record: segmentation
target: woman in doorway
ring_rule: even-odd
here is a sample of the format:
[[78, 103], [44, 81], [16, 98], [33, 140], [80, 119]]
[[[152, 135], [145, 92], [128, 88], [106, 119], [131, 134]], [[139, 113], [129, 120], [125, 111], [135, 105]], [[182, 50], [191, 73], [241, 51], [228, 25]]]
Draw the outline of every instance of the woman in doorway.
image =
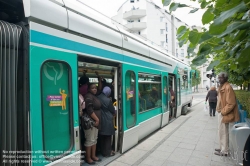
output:
[[169, 86], [170, 98], [169, 107], [170, 105], [170, 118], [171, 118], [175, 117], [174, 113], [175, 101], [175, 93], [172, 88], [173, 87]]
[[111, 141], [111, 136], [115, 134], [115, 131], [113, 122], [113, 118], [115, 114], [115, 109], [112, 102], [110, 98], [111, 90], [108, 86], [105, 86], [102, 92], [98, 97], [102, 105], [101, 108], [101, 124], [102, 128], [99, 130], [101, 149], [101, 154], [105, 157], [113, 156], [114, 154], [114, 152], [112, 152]]
[[95, 161], [102, 161], [96, 155], [96, 147], [98, 135], [98, 129], [102, 128], [101, 127], [100, 123], [101, 119], [101, 103], [97, 97], [95, 96], [97, 92], [97, 88], [95, 84], [94, 85], [93, 83], [88, 86], [88, 93], [84, 96], [85, 102], [86, 112], [95, 122], [95, 127], [91, 128], [93, 129], [84, 130], [86, 140], [84, 144], [86, 148], [86, 162], [91, 165], [95, 164]]

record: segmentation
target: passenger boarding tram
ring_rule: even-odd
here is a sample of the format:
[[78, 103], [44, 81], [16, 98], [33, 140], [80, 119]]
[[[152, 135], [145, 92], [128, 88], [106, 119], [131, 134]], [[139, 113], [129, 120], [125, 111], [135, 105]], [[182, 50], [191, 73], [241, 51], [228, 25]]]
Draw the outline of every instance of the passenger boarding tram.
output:
[[[117, 114], [114, 124], [117, 128], [114, 140], [117, 154], [123, 153], [135, 146], [142, 139], [171, 122], [175, 118], [187, 112], [187, 108], [192, 106], [192, 97], [191, 80], [192, 74], [190, 66], [174, 57], [160, 50], [151, 44], [115, 25], [108, 19], [89, 8], [78, 0], [0, 0], [0, 68], [0, 101], [1, 157], [3, 161], [3, 153], [15, 151], [17, 155], [26, 154], [28, 159], [22, 156], [16, 160], [17, 165], [30, 165], [34, 166], [47, 165], [79, 165], [80, 155], [79, 119], [78, 106], [78, 80], [85, 72], [92, 82], [96, 81], [96, 72], [109, 82], [114, 81], [114, 97], [117, 102], [116, 106]], [[168, 87], [172, 87], [175, 94], [175, 107], [171, 110], [169, 106], [170, 95]], [[9, 165], [8, 161], [3, 165]]]

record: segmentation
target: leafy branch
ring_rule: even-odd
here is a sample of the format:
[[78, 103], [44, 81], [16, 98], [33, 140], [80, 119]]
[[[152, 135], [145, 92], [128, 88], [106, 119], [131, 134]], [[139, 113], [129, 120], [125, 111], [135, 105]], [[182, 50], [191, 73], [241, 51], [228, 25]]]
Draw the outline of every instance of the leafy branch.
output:
[[[232, 77], [230, 77], [231, 83], [240, 84], [246, 83], [248, 81], [250, 90], [250, 87], [250, 48], [250, 0], [213, 0], [209, 1], [203, 0], [198, 0], [201, 9], [206, 9], [202, 17], [203, 26], [207, 24], [210, 27], [200, 32], [196, 29], [190, 29], [189, 27], [183, 26], [179, 27], [177, 31], [177, 37], [180, 47], [184, 44], [190, 43], [188, 47], [188, 54], [194, 56], [192, 63], [195, 66], [199, 66], [207, 62], [212, 59], [207, 69], [210, 70], [214, 67], [217, 72], [222, 71], [228, 71]], [[169, 6], [169, 11], [171, 12], [184, 7], [191, 7], [185, 4], [176, 3], [169, 0], [162, 0], [163, 6]], [[198, 8], [193, 9], [191, 13], [193, 13], [199, 10]], [[195, 48], [198, 48], [198, 52], [194, 52]]]

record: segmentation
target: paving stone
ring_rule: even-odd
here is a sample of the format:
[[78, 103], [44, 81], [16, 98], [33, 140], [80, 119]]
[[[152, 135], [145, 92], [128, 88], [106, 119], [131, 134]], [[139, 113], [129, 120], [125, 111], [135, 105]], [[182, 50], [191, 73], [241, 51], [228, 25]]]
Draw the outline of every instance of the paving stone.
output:
[[172, 154], [176, 155], [177, 156], [183, 156], [181, 155], [185, 156], [183, 155], [187, 156], [191, 156], [191, 155], [193, 151], [193, 150], [186, 149], [177, 147], [173, 152]]
[[141, 164], [144, 165], [142, 164], [153, 166], [159, 166], [163, 164], [166, 160], [167, 159], [163, 159], [156, 157], [148, 156], [150, 157], [148, 157], [144, 160], [143, 161]]
[[208, 160], [211, 161], [211, 156], [212, 156], [211, 152], [206, 152], [202, 151], [194, 150], [191, 156], [193, 157], [200, 158], [204, 160]]
[[166, 160], [171, 154], [171, 153], [159, 151], [155, 151], [149, 155], [149, 157], [153, 157]]
[[200, 158], [192, 157], [192, 155], [189, 159], [188, 164], [195, 166], [210, 166], [210, 161], [209, 160], [205, 160]]
[[190, 155], [178, 155], [174, 153], [173, 153], [169, 156], [168, 160], [175, 162], [177, 162], [185, 164], [187, 163], [190, 157]]
[[128, 166], [130, 165], [122, 162], [116, 161], [114, 161], [107, 165], [108, 166]]
[[168, 146], [166, 145], [162, 145], [160, 146], [155, 150], [157, 151], [161, 151], [171, 153], [175, 150], [176, 147]]
[[175, 162], [167, 160], [168, 161], [166, 161], [161, 165], [164, 166], [186, 166], [186, 164], [177, 162]]
[[180, 148], [188, 149], [193, 150], [195, 149], [196, 145], [195, 144], [181, 143], [177, 146]]
[[164, 141], [162, 145], [165, 146], [169, 146], [176, 147], [181, 143], [179, 142], [178, 142], [170, 140], [166, 140], [165, 143]]

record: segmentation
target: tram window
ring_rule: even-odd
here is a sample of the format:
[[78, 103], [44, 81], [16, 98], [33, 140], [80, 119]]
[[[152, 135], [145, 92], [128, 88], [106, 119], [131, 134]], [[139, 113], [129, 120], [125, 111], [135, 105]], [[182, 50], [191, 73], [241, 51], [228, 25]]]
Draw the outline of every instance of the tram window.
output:
[[136, 89], [135, 82], [136, 84], [135, 77], [135, 73], [132, 71], [127, 71], [125, 76], [125, 80], [126, 98], [125, 108], [126, 112], [126, 123], [128, 128], [133, 127], [135, 125], [136, 119]]
[[63, 154], [69, 151], [72, 147], [73, 138], [71, 125], [72, 121], [71, 117], [72, 113], [71, 89], [71, 81], [70, 83], [71, 77], [71, 70], [68, 64], [56, 61], [47, 61], [42, 65], [41, 70], [41, 83], [42, 121], [42, 127], [43, 151], [46, 151], [46, 154], [43, 154], [48, 158], [58, 156]]
[[138, 103], [139, 107], [139, 112], [143, 112], [154, 108], [161, 107], [162, 105], [162, 100], [161, 95], [162, 97], [161, 83], [161, 79], [160, 75], [152, 75], [143, 73], [139, 73], [139, 99]]
[[181, 89], [183, 90], [188, 89], [188, 77], [186, 75], [182, 75], [181, 78]]

